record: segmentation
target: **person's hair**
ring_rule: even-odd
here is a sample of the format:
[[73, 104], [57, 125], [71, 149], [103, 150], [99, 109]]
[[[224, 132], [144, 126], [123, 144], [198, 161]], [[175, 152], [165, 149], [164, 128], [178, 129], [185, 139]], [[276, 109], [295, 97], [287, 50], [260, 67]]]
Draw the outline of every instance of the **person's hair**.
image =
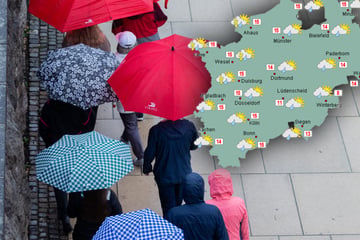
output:
[[83, 193], [84, 197], [80, 210], [80, 215], [84, 221], [95, 222], [99, 223], [104, 221], [106, 217], [110, 216], [111, 212], [109, 208], [108, 199], [107, 201], [107, 196], [109, 189], [102, 189], [98, 190], [86, 191]]
[[111, 51], [110, 46], [106, 37], [98, 25], [94, 25], [88, 27], [74, 30], [67, 32], [62, 44], [62, 47], [67, 47], [78, 44], [82, 43], [91, 47], [95, 48], [99, 48], [105, 51]]

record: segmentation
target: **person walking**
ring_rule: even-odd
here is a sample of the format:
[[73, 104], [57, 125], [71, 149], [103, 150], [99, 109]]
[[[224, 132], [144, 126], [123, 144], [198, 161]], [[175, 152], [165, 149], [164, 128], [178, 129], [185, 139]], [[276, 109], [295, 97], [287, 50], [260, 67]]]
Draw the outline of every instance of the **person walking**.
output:
[[230, 240], [249, 240], [249, 225], [247, 212], [244, 200], [242, 198], [233, 196], [233, 186], [230, 172], [225, 169], [217, 169], [211, 173], [208, 177], [208, 181], [210, 188], [210, 196], [213, 198], [205, 203], [214, 205], [218, 207], [222, 214], [229, 237]]
[[[124, 130], [120, 140], [126, 143], [130, 142], [133, 152], [136, 157], [133, 161], [135, 166], [142, 166], [143, 163], [144, 151], [139, 132], [138, 128], [137, 119], [136, 113], [131, 111], [126, 111], [120, 101], [117, 101], [117, 108], [121, 118], [124, 126]], [[132, 32], [128, 31], [124, 31], [119, 33], [115, 36], [118, 42], [117, 51], [115, 54], [119, 62], [121, 63], [129, 51], [134, 48], [137, 44], [136, 37]]]
[[73, 218], [77, 218], [73, 233], [73, 240], [91, 240], [99, 228], [106, 217], [111, 216], [117, 215], [122, 213], [122, 208], [120, 203], [116, 195], [112, 190], [108, 189], [101, 189], [99, 190], [86, 191], [82, 193], [78, 192], [69, 194], [68, 215]]
[[[180, 119], [175, 121], [169, 120], [162, 121], [150, 129], [148, 139], [148, 143], [144, 153], [144, 158], [143, 173], [147, 174], [153, 171], [158, 188], [162, 211], [164, 216], [170, 208], [180, 205], [183, 199], [182, 190], [182, 183], [184, 178], [187, 174], [192, 172], [191, 165], [191, 158], [190, 151], [198, 148], [193, 142], [198, 138], [198, 134], [194, 124], [188, 120], [184, 119]], [[154, 169], [151, 164], [154, 159], [155, 159]]]
[[210, 240], [208, 239], [217, 240], [225, 240], [229, 239], [225, 226], [223, 218], [220, 211], [216, 206], [204, 203], [204, 180], [198, 173], [191, 173], [186, 176], [184, 184], [184, 197], [185, 205], [175, 207], [169, 210], [165, 218], [183, 230], [185, 240]]
[[[66, 134], [73, 134], [71, 135], [86, 133], [94, 130], [96, 119], [96, 113], [92, 108], [85, 110], [68, 103], [66, 103], [56, 100], [49, 99], [44, 105], [40, 113], [39, 126], [39, 133], [44, 142], [46, 147], [49, 147]], [[57, 205], [58, 219], [62, 220], [63, 232], [66, 234], [70, 233], [72, 229], [67, 213], [67, 206], [68, 202], [67, 197], [67, 193], [54, 187], [55, 198]]]

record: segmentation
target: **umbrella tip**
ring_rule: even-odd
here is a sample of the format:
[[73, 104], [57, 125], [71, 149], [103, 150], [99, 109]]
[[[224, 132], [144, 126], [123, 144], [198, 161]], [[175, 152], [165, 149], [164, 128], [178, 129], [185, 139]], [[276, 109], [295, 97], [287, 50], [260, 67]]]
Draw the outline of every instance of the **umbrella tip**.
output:
[[171, 50], [174, 51], [174, 46], [172, 46]]

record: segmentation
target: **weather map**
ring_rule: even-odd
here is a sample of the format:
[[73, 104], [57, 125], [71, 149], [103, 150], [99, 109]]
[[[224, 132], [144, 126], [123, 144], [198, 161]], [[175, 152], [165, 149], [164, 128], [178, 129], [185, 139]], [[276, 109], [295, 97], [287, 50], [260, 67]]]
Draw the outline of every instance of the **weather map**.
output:
[[[359, 46], [360, 29], [358, 24], [354, 24], [354, 9], [360, 8], [360, 1], [315, 0], [305, 3], [295, 3], [291, 1], [282, 1], [276, 6], [264, 14], [251, 16], [244, 14], [235, 17], [230, 23], [242, 37], [241, 41], [222, 46], [215, 41], [196, 38], [187, 45], [205, 62], [212, 79], [212, 86], [204, 96], [204, 101], [197, 106], [195, 116], [200, 118], [204, 125], [200, 130], [201, 135], [195, 142], [199, 147], [210, 146], [210, 155], [218, 157], [220, 166], [240, 166], [239, 158], [246, 158], [247, 152], [254, 149], [271, 147], [270, 139], [281, 137], [289, 141], [295, 138], [300, 138], [311, 141], [313, 127], [323, 124], [329, 109], [339, 108], [339, 99], [342, 95], [341, 85], [348, 84], [352, 87], [358, 87], [358, 78], [360, 78], [360, 50]], [[322, 11], [323, 15], [321, 21], [305, 29], [301, 17], [306, 16], [311, 19], [316, 13]]]

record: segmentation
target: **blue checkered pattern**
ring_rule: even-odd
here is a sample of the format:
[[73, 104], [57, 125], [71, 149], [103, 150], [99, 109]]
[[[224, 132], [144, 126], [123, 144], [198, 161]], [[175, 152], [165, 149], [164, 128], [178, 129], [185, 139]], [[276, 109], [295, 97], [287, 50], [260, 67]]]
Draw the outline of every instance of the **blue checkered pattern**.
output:
[[106, 218], [106, 219], [93, 238], [93, 240], [135, 240], [151, 240], [155, 239], [158, 240], [164, 240], [166, 239], [171, 240], [184, 239], [182, 230], [166, 220], [151, 210], [149, 209], [145, 209], [137, 211], [123, 214]]
[[111, 139], [93, 131], [93, 132], [77, 135], [66, 135], [54, 144], [48, 148], [43, 150], [36, 158], [36, 164], [37, 178], [41, 181], [51, 185], [66, 192], [78, 192], [99, 189], [104, 189], [110, 187], [125, 175], [133, 170], [133, 164], [129, 145], [123, 143], [117, 140]]

